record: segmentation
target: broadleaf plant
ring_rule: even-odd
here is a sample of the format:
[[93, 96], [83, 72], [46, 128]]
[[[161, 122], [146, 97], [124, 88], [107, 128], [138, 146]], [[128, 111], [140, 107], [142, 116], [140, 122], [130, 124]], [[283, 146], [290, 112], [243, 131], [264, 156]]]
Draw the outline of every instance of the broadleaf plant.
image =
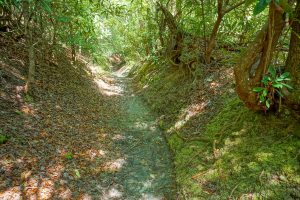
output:
[[285, 88], [292, 90], [293, 88], [285, 82], [291, 80], [290, 78], [290, 74], [289, 72], [285, 72], [281, 74], [278, 74], [273, 66], [269, 66], [268, 72], [263, 78], [261, 82], [262, 82], [262, 87], [257, 87], [253, 88], [253, 92], [258, 93], [258, 95], [259, 103], [264, 106], [266, 110], [270, 109], [270, 108], [275, 102], [275, 97], [277, 93], [278, 97], [279, 95], [280, 101], [283, 96], [282, 89]]

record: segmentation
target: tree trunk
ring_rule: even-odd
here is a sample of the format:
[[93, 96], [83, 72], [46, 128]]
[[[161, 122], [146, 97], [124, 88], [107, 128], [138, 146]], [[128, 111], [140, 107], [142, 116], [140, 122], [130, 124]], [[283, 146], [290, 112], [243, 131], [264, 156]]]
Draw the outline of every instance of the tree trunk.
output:
[[28, 48], [29, 62], [28, 76], [26, 85], [25, 90], [27, 92], [29, 92], [32, 88], [32, 84], [34, 83], [35, 77], [34, 79], [35, 73], [35, 58], [34, 47], [32, 43]]
[[272, 57], [272, 53], [275, 48], [284, 26], [284, 22], [282, 19], [282, 14], [280, 10], [276, 8], [275, 4], [271, 3], [269, 10], [269, 18], [268, 22], [258, 34], [254, 42], [249, 46], [247, 51], [241, 56], [240, 60], [236, 66], [234, 70], [236, 83], [236, 89], [237, 93], [241, 100], [245, 103], [247, 107], [253, 110], [263, 110], [264, 108], [258, 104], [257, 95], [253, 92], [253, 88], [261, 85], [261, 80], [267, 69]]
[[298, 0], [295, 12], [295, 18], [292, 23], [292, 27], [290, 43], [289, 52], [286, 64], [286, 66], [285, 70], [291, 73], [291, 84], [292, 85], [294, 89], [291, 93], [287, 95], [287, 104], [288, 104], [293, 108], [299, 110], [300, 108], [300, 40], [299, 36], [300, 32], [300, 0]]
[[28, 74], [27, 79], [25, 87], [25, 91], [26, 93], [30, 91], [32, 88], [32, 84], [34, 83], [35, 67], [35, 56], [33, 38], [33, 23], [30, 18], [30, 14], [31, 15], [29, 2], [25, 1], [24, 2], [23, 7], [24, 11], [24, 15], [25, 25], [24, 23], [25, 28], [25, 32], [26, 40], [28, 51], [28, 61], [29, 59]]
[[158, 6], [162, 12], [165, 18], [166, 25], [169, 27], [170, 35], [169, 47], [167, 48], [166, 49], [166, 53], [171, 60], [172, 63], [176, 65], [180, 64], [180, 57], [183, 46], [183, 42], [184, 34], [177, 26], [176, 20], [174, 16], [171, 14], [169, 10], [162, 5], [158, 3], [157, 4]]
[[205, 58], [205, 63], [210, 65], [211, 61], [212, 52], [215, 46], [217, 36], [222, 20], [224, 16], [225, 15], [245, 3], [245, 0], [242, 0], [235, 4], [235, 5], [228, 7], [227, 8], [228, 1], [225, 1], [225, 5], [223, 5], [223, 0], [218, 0], [217, 7], [218, 7], [217, 10], [218, 15], [214, 25], [213, 29], [211, 33], [207, 47], [205, 50], [204, 56]]
[[209, 40], [205, 53], [205, 60], [206, 64], [212, 63], [211, 62], [211, 58], [212, 52], [215, 46], [217, 35], [220, 25], [222, 21], [223, 15], [221, 14], [219, 14], [215, 23]]

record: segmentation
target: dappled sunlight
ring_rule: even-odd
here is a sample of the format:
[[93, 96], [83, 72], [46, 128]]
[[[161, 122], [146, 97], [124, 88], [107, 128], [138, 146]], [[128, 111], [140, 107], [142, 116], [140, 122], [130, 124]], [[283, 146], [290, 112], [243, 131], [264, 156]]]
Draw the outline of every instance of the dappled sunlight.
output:
[[0, 192], [0, 199], [5, 200], [18, 200], [22, 199], [22, 195], [21, 188], [20, 186], [18, 186], [10, 188], [3, 192]]
[[35, 113], [35, 110], [32, 108], [30, 107], [32, 106], [24, 105], [21, 107], [21, 112], [22, 112], [27, 115], [33, 115], [34, 117]]
[[83, 194], [77, 199], [80, 200], [92, 200], [93, 199], [91, 195], [87, 194]]
[[114, 172], [116, 171], [120, 171], [122, 167], [126, 164], [126, 160], [123, 158], [119, 158], [119, 159], [105, 163], [102, 167], [102, 169], [106, 171], [110, 171]]
[[122, 197], [123, 196], [122, 192], [120, 192], [116, 185], [114, 185], [110, 187], [109, 188], [104, 190], [101, 199], [106, 200], [108, 200], [118, 198], [118, 199]]
[[29, 178], [24, 184], [24, 195], [29, 199], [39, 200], [40, 199], [51, 199], [52, 196], [54, 192], [54, 183], [53, 181], [46, 178], [40, 178], [36, 176]]
[[92, 161], [97, 158], [99, 158], [104, 157], [107, 153], [106, 151], [94, 149], [91, 149], [87, 150], [84, 154], [88, 156], [90, 159]]
[[99, 73], [100, 75], [103, 71], [100, 66], [92, 64], [91, 60], [90, 62], [87, 62], [87, 68], [88, 68], [90, 73], [95, 77], [94, 80], [93, 80], [101, 94], [107, 96], [122, 96], [124, 92], [124, 90], [121, 86], [117, 84], [115, 78], [106, 76], [101, 76], [99, 79]]
[[211, 82], [210, 84], [209, 82], [210, 88], [213, 88], [214, 89], [222, 86], [220, 83], [216, 82]]
[[54, 182], [52, 180], [46, 179], [42, 179], [41, 181], [39, 190], [38, 195], [38, 199], [51, 199], [51, 198], [53, 195], [55, 191], [54, 186]]
[[57, 192], [58, 192], [58, 196], [59, 198], [64, 200], [71, 199], [72, 195], [72, 191], [67, 187], [62, 186], [62, 187], [59, 188]]
[[174, 131], [179, 130], [181, 128], [193, 117], [204, 111], [205, 108], [208, 104], [208, 102], [204, 102], [200, 103], [197, 103], [190, 106], [186, 109], [184, 110], [180, 116], [178, 121], [176, 122], [174, 126], [170, 128], [167, 132], [170, 133]]
[[130, 70], [130, 68], [129, 67], [125, 65], [125, 66], [122, 67], [116, 71], [112, 73], [114, 75], [118, 77], [126, 77], [128, 74]]
[[96, 79], [95, 82], [98, 88], [101, 93], [102, 94], [106, 96], [122, 96], [123, 94], [123, 88], [121, 86], [110, 84], [112, 83], [107, 83], [101, 79]]
[[141, 199], [144, 200], [161, 200], [166, 199], [164, 197], [153, 195], [155, 194], [143, 194]]
[[255, 155], [258, 161], [262, 162], [266, 162], [271, 160], [273, 157], [273, 153], [259, 152], [260, 153], [256, 153], [256, 155]]
[[124, 140], [127, 138], [125, 136], [120, 134], [115, 134], [117, 135], [114, 135], [112, 139], [115, 140]]
[[62, 174], [65, 169], [65, 167], [61, 164], [55, 164], [57, 165], [52, 165], [47, 168], [46, 170], [47, 174], [51, 179], [57, 181], [55, 180], [59, 180], [59, 179], [62, 175]]
[[149, 126], [149, 124], [145, 122], [139, 121], [138, 121], [134, 123], [134, 127], [138, 129], [147, 129]]

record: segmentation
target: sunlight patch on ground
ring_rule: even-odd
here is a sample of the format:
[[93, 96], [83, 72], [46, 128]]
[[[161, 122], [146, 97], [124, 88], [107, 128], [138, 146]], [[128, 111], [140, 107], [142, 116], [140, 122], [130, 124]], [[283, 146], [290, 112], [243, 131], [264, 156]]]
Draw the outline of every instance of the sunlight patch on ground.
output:
[[105, 156], [106, 152], [102, 150], [91, 149], [89, 150], [88, 150], [84, 153], [92, 160], [94, 160], [96, 158]]
[[144, 122], [140, 122], [138, 121], [134, 123], [134, 127], [138, 129], [147, 129], [148, 128], [148, 124]]
[[53, 180], [57, 180], [61, 177], [62, 173], [65, 168], [62, 164], [58, 164], [51, 166], [46, 170], [49, 177]]
[[[122, 96], [124, 91], [123, 88], [118, 85], [115, 84], [115, 81], [116, 82], [114, 78], [102, 77], [100, 78], [94, 78], [94, 81], [101, 94], [105, 95], [106, 96]], [[90, 73], [96, 77], [103, 73], [103, 71], [100, 66], [94, 64], [90, 61], [85, 61], [87, 64], [87, 68], [88, 68]], [[125, 72], [120, 72], [120, 76], [123, 73]], [[118, 77], [118, 74], [114, 74], [117, 75]]]
[[120, 198], [122, 197], [122, 193], [115, 187], [117, 186], [113, 186], [109, 188], [106, 191], [105, 190], [101, 199], [106, 200], [114, 199], [116, 198]]
[[14, 187], [7, 190], [1, 193], [0, 194], [0, 199], [3, 200], [18, 200], [22, 199], [21, 194], [21, 187], [17, 186], [19, 187]]
[[145, 200], [162, 200], [165, 199], [161, 197], [157, 197], [152, 194], [143, 194], [142, 198], [140, 199]]
[[81, 200], [92, 200], [93, 199], [90, 195], [86, 194], [84, 194], [78, 199]]
[[115, 85], [112, 83], [107, 83], [101, 79], [97, 79], [95, 80], [94, 80], [98, 88], [101, 93], [102, 94], [108, 96], [122, 96], [123, 91], [122, 87], [118, 86], [119, 85]]
[[104, 170], [109, 171], [118, 171], [125, 165], [126, 161], [125, 159], [121, 158], [118, 159], [107, 163], [103, 166], [103, 168]]
[[126, 138], [124, 135], [118, 134], [112, 137], [114, 138], [111, 139], [116, 140], [125, 140]]
[[118, 77], [126, 77], [128, 74], [130, 70], [130, 68], [126, 66], [124, 66], [122, 67], [116, 71], [112, 73], [114, 75]]
[[194, 104], [190, 106], [186, 109], [184, 111], [179, 118], [179, 119], [175, 124], [175, 125], [168, 130], [167, 133], [170, 133], [183, 127], [188, 121], [189, 120], [193, 117], [202, 112], [208, 104], [208, 102], [204, 102], [200, 103]]
[[65, 199], [71, 199], [72, 195], [72, 193], [70, 189], [69, 188], [61, 187], [61, 189], [60, 187], [58, 191], [59, 193], [58, 198], [59, 196], [59, 198], [64, 200]]

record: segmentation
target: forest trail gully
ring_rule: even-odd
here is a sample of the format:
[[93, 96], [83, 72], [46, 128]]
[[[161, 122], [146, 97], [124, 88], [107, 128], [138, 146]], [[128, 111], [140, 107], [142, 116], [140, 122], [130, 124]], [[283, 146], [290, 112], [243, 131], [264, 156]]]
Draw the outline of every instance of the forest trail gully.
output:
[[[162, 132], [158, 128], [148, 109], [138, 97], [130, 89], [130, 79], [120, 76], [119, 72], [109, 75], [97, 74], [97, 68], [92, 66], [88, 71], [82, 62], [80, 66], [73, 66], [67, 61], [57, 61], [62, 63], [57, 63], [37, 70], [39, 74], [37, 82], [42, 84], [38, 85], [33, 94], [34, 101], [22, 100], [22, 109], [16, 110], [17, 107], [7, 103], [12, 108], [1, 113], [1, 127], [2, 131], [11, 133], [9, 141], [0, 147], [0, 199], [80, 199], [84, 200], [95, 199], [145, 199], [149, 200], [162, 199], [174, 199], [175, 193], [175, 187], [170, 153]], [[7, 117], [3, 115], [10, 112], [12, 116]]]

